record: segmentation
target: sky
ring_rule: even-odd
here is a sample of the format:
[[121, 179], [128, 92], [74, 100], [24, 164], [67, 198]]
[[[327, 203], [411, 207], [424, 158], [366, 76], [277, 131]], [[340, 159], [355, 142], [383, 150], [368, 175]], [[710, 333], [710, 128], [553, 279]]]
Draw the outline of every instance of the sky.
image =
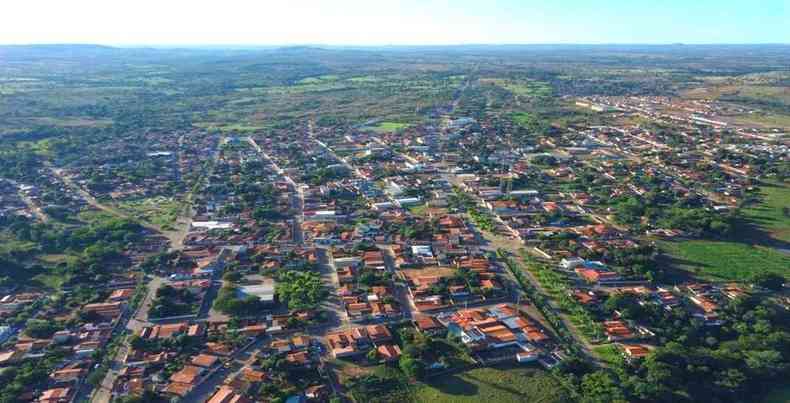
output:
[[69, 43], [86, 43], [112, 45], [281, 45], [304, 44], [349, 45], [442, 45], [446, 44], [621, 43], [627, 44], [684, 43], [790, 43], [790, 0], [434, 0], [119, 0], [4, 0], [0, 10], [0, 44]]

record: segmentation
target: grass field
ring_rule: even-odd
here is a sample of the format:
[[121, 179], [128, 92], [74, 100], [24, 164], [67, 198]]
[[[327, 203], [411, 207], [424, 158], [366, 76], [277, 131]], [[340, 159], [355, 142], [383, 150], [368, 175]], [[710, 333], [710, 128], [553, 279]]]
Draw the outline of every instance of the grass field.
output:
[[374, 126], [368, 127], [364, 129], [372, 130], [381, 133], [388, 132], [393, 132], [401, 130], [409, 126], [410, 125], [406, 123], [390, 122], [381, 122]]
[[790, 115], [775, 113], [757, 113], [753, 114], [747, 114], [735, 116], [730, 120], [740, 124], [761, 126], [764, 127], [775, 127], [790, 128]]
[[765, 271], [776, 273], [790, 278], [790, 256], [771, 248], [726, 241], [690, 240], [679, 242], [660, 242], [662, 249], [672, 255], [676, 260], [675, 265], [679, 268], [701, 277], [717, 280], [743, 280], [754, 273]]
[[501, 403], [514, 402], [556, 402], [567, 401], [568, 397], [562, 388], [550, 375], [539, 369], [522, 367], [513, 368], [478, 368], [458, 374], [442, 376], [432, 379], [420, 386], [416, 387], [414, 393], [415, 401], [436, 403], [493, 402]]
[[267, 127], [260, 125], [231, 124], [223, 124], [203, 122], [204, 123], [195, 123], [194, 126], [210, 130], [216, 130], [224, 132], [253, 132], [262, 130]]
[[67, 275], [63, 273], [59, 272], [49, 272], [45, 273], [39, 274], [33, 277], [32, 280], [35, 284], [40, 285], [48, 289], [53, 290], [58, 290], [62, 289], [63, 285], [70, 280], [71, 275]]
[[497, 79], [481, 79], [481, 83], [488, 83], [496, 85], [503, 88], [517, 96], [528, 97], [544, 97], [552, 95], [552, 88], [547, 84], [543, 82], [532, 80], [519, 80]]
[[744, 209], [743, 214], [749, 219], [759, 225], [774, 238], [781, 241], [790, 242], [790, 215], [786, 215], [782, 208], [790, 208], [790, 186], [775, 183], [771, 183], [762, 186], [760, 191], [762, 199], [760, 204]]
[[512, 116], [513, 121], [520, 126], [527, 127], [534, 122], [534, 118], [531, 113], [525, 112], [521, 112], [517, 113], [514, 113]]
[[408, 207], [408, 209], [412, 214], [422, 216], [426, 216], [429, 208], [427, 205], [415, 205], [417, 206], [412, 206]]
[[185, 210], [185, 204], [181, 201], [170, 198], [160, 197], [125, 201], [119, 203], [118, 208], [137, 219], [151, 223], [165, 229], [173, 229], [179, 216]]
[[790, 255], [771, 246], [783, 247], [782, 244], [790, 242], [790, 218], [783, 209], [790, 206], [790, 187], [783, 184], [769, 183], [761, 186], [760, 191], [761, 202], [743, 209], [742, 214], [743, 218], [755, 227], [746, 226], [736, 231], [737, 241], [696, 240], [672, 242], [663, 241], [659, 243], [662, 249], [674, 258], [673, 265], [692, 274], [715, 280], [743, 280], [755, 272], [768, 271], [790, 278]]
[[615, 345], [611, 344], [606, 344], [608, 345], [603, 345], [594, 347], [593, 350], [600, 358], [602, 361], [607, 363], [611, 365], [617, 365], [623, 361], [623, 357], [619, 349]]

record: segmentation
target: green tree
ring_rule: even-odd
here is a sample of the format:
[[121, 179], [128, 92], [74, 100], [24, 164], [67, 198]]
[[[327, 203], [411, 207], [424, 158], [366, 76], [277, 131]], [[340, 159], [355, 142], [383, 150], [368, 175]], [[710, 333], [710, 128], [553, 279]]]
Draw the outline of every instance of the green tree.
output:
[[626, 401], [624, 394], [616, 382], [613, 376], [604, 370], [599, 370], [583, 376], [581, 384], [581, 402], [586, 403], [625, 403]]
[[752, 275], [749, 280], [752, 283], [758, 286], [772, 290], [777, 291], [781, 290], [786, 279], [782, 276], [774, 273], [766, 272], [759, 272]]
[[399, 362], [399, 367], [404, 374], [413, 379], [422, 379], [424, 372], [425, 368], [423, 362], [415, 358], [408, 354], [405, 354], [400, 357]]

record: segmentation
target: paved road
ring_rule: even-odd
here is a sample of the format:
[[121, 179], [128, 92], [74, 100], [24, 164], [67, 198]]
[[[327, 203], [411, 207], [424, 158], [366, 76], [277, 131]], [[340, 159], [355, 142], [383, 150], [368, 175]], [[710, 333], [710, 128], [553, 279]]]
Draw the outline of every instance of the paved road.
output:
[[213, 372], [202, 382], [186, 395], [181, 401], [186, 402], [206, 402], [214, 393], [219, 386], [230, 376], [237, 374], [243, 369], [245, 365], [251, 364], [255, 357], [255, 352], [261, 349], [268, 341], [270, 337], [266, 336], [258, 339], [233, 354], [227, 361], [229, 364], [218, 368]]
[[336, 270], [332, 262], [331, 251], [323, 248], [318, 248], [319, 265], [322, 282], [329, 291], [329, 295], [325, 302], [322, 303], [322, 307], [329, 315], [327, 322], [319, 326], [311, 328], [308, 334], [316, 336], [323, 336], [325, 333], [350, 327], [351, 325], [338, 291], [340, 285]]

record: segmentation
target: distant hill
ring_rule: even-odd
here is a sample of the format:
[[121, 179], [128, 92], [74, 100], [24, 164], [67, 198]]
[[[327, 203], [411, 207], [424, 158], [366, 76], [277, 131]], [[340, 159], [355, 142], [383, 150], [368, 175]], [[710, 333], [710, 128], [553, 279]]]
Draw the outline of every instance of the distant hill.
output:
[[103, 45], [83, 44], [43, 44], [39, 45], [0, 45], [0, 57], [17, 59], [28, 58], [52, 58], [106, 56], [113, 55], [123, 52], [121, 49]]

